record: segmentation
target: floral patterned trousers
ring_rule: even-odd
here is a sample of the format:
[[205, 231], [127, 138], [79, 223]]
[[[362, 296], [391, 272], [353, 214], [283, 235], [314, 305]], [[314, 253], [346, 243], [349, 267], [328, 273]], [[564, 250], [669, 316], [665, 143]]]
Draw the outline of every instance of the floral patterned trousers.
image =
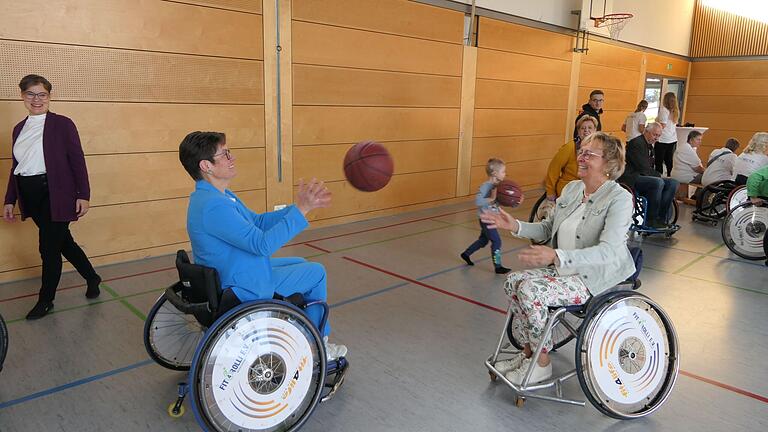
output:
[[[541, 268], [514, 272], [509, 274], [503, 287], [510, 298], [510, 310], [513, 315], [512, 324], [513, 337], [522, 344], [530, 343], [531, 349], [535, 349], [541, 339], [549, 314], [548, 306], [560, 306], [581, 304], [587, 301], [591, 296], [586, 286], [578, 276], [558, 276], [555, 268]], [[545, 342], [542, 352], [549, 352], [552, 348], [553, 344], [550, 336]]]

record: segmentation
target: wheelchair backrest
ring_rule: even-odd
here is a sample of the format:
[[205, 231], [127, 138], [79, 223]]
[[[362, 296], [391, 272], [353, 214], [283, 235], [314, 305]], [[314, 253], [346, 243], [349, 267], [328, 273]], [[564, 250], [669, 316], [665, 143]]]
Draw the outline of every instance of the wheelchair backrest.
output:
[[199, 303], [208, 302], [211, 311], [216, 311], [219, 305], [219, 301], [221, 297], [221, 289], [220, 282], [217, 271], [212, 268], [191, 263], [187, 253], [183, 250], [177, 251], [176, 264], [182, 289], [181, 292], [182, 298], [191, 303]]

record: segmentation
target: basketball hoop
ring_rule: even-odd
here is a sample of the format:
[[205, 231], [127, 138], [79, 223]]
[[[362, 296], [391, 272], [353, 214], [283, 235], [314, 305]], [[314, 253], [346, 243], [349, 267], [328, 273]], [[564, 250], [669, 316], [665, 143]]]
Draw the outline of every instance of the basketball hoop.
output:
[[608, 14], [601, 17], [593, 18], [594, 22], [594, 27], [598, 28], [605, 27], [609, 29], [610, 39], [617, 40], [621, 31], [623, 30], [629, 19], [633, 18], [633, 14], [629, 13], [615, 13], [613, 14]]

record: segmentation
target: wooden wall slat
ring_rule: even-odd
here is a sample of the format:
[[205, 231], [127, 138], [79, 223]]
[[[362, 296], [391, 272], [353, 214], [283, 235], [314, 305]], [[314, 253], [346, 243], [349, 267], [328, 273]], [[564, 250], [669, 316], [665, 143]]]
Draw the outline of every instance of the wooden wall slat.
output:
[[562, 126], [565, 122], [566, 110], [544, 110], [536, 111], [496, 109], [475, 109], [474, 137], [492, 137], [522, 135], [549, 135], [562, 132]]
[[547, 31], [501, 21], [480, 16], [479, 27], [481, 29], [477, 47], [513, 52], [516, 53], [555, 58], [563, 60], [570, 61], [572, 56], [573, 38], [567, 35]]
[[731, 80], [740, 79], [765, 79], [768, 75], [768, 61], [762, 60], [758, 60], [740, 61], [708, 61], [696, 62], [692, 63], [691, 79], [709, 78], [714, 79], [727, 79]]
[[[685, 78], [687, 77], [689, 61], [675, 57], [665, 56], [652, 53], [645, 53], [647, 63], [646, 64], [646, 73], [667, 76], [672, 76], [681, 78]], [[672, 69], [667, 69], [668, 64], [672, 64]]]
[[[395, 175], [438, 170], [455, 169], [457, 165], [457, 157], [458, 139], [443, 139], [439, 140], [413, 141], [395, 141], [383, 143], [394, 159]], [[298, 184], [298, 178], [308, 179], [314, 177], [327, 182], [344, 180], [343, 163], [346, 153], [353, 144], [327, 144], [316, 146], [300, 146], [294, 149], [294, 183]]]
[[[515, 181], [522, 186], [542, 186], [547, 168], [549, 167], [550, 159], [540, 159], [542, 160], [506, 163], [507, 178]], [[484, 166], [472, 167], [471, 182], [471, 189], [476, 191], [481, 183], [488, 179]]]
[[768, 129], [768, 113], [758, 114], [740, 114], [718, 113], [701, 113], [688, 111], [687, 116], [687, 121], [694, 123], [698, 126], [720, 129], [747, 131], [757, 132], [758, 131]]
[[398, 36], [304, 22], [294, 20], [292, 29], [293, 45], [293, 64], [309, 64], [408, 72], [424, 73], [455, 76], [461, 76], [462, 54], [461, 45]]
[[594, 89], [610, 89], [631, 91], [636, 92], [639, 78], [639, 72], [612, 67], [585, 63], [582, 62], [579, 83], [579, 87], [590, 87]]
[[484, 108], [529, 109], [533, 110], [542, 109], [566, 109], [568, 102], [568, 88], [564, 86], [545, 84], [539, 84], [509, 81], [478, 79], [476, 83], [476, 91], [475, 95], [477, 108]]
[[157, 51], [256, 59], [262, 59], [263, 44], [260, 33], [252, 30], [261, 28], [261, 16], [225, 10], [200, 7], [186, 4], [153, 0], [134, 0], [127, 4], [124, 0], [59, 0], [54, 3], [44, 0], [25, 0], [4, 7], [0, 19], [0, 38], [44, 42], [49, 42], [117, 48]]
[[697, 0], [694, 12], [694, 17], [692, 30], [693, 36], [691, 42], [691, 57], [699, 57], [755, 56], [768, 55], [768, 24], [756, 20], [711, 7]]
[[730, 97], [737, 96], [768, 96], [768, 78], [744, 79], [711, 78], [697, 78], [691, 80], [689, 88], [689, 96], [726, 96]]
[[550, 160], [563, 144], [562, 132], [557, 134], [526, 136], [494, 137], [474, 138], [472, 157], [472, 166], [485, 166], [487, 160], [494, 157], [499, 158], [508, 163], [542, 159]]
[[[626, 90], [604, 89], [603, 90], [605, 94], [604, 111], [627, 111], [627, 113], [634, 111], [639, 101], [637, 98], [637, 90]], [[580, 106], [589, 102], [589, 94], [596, 88], [590, 87], [578, 87], [578, 99]]]
[[738, 96], [738, 98], [721, 95], [709, 96], [695, 96], [691, 95], [688, 99], [688, 111], [703, 113], [722, 113], [737, 114], [741, 113], [754, 114], [768, 113], [768, 95], [762, 96]]
[[322, 66], [294, 65], [293, 69], [294, 85], [294, 105], [345, 105], [368, 106], [412, 106], [459, 107], [461, 94], [461, 77], [456, 77], [394, 72], [352, 69]]
[[582, 56], [581, 64], [586, 64], [598, 66], [605, 66], [617, 69], [626, 69], [636, 71], [640, 70], [643, 54], [641, 51], [621, 47], [607, 43], [591, 40], [589, 44], [589, 50], [587, 54]]
[[477, 77], [483, 79], [491, 79], [537, 83], [568, 85], [570, 78], [570, 62], [527, 55], [483, 49], [478, 49]]
[[460, 12], [404, 0], [391, 0], [387, 1], [373, 0], [298, 0], [293, 3], [293, 19], [332, 25], [442, 41], [455, 44], [462, 44], [464, 15]]
[[320, 144], [352, 143], [366, 140], [385, 141], [416, 140], [446, 138], [458, 138], [459, 108], [397, 108], [375, 107], [343, 107], [297, 106], [294, 109], [294, 146]]

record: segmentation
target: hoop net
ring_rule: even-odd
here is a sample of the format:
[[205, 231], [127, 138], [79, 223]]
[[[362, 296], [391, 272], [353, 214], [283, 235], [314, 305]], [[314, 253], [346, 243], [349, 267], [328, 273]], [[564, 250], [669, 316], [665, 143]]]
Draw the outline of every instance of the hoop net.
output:
[[595, 28], [607, 27], [610, 35], [610, 38], [615, 40], [618, 39], [620, 33], [631, 18], [633, 18], [633, 14], [629, 13], [617, 13], [613, 14], [608, 14], [601, 17], [593, 18]]

